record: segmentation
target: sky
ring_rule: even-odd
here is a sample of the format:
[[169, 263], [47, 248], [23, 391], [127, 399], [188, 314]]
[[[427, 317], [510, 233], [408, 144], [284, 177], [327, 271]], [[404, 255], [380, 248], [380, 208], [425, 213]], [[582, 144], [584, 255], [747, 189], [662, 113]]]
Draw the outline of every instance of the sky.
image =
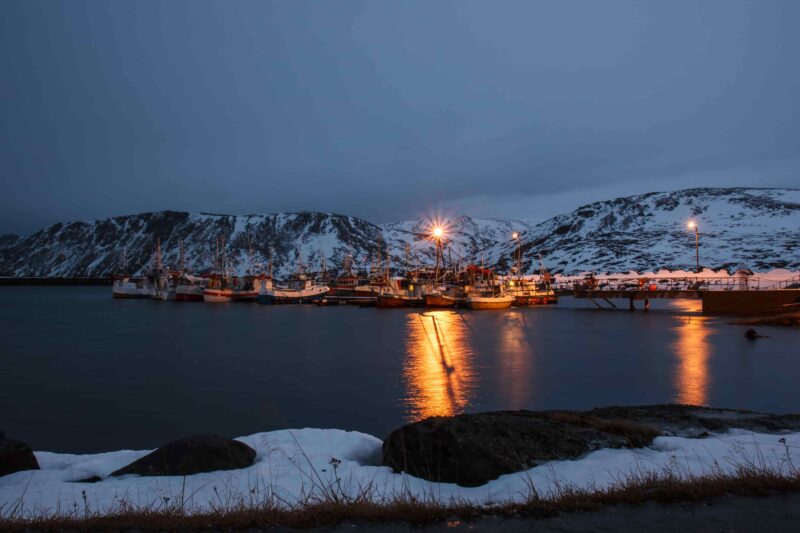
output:
[[589, 202], [657, 190], [704, 186], [800, 187], [800, 31], [800, 2], [720, 0], [653, 2], [611, 0], [495, 1], [169, 1], [140, 0], [135, 2], [2, 0], [0, 14], [0, 233], [28, 233], [51, 223], [167, 209], [237, 214], [314, 210], [358, 216], [377, 223], [418, 218], [437, 213], [542, 220]]

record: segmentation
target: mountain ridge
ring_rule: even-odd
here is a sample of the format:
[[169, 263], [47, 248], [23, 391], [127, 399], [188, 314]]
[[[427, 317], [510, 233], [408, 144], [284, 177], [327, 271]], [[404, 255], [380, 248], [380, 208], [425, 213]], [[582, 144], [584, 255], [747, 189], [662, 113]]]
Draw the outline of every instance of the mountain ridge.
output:
[[[692, 217], [700, 227], [701, 265], [713, 268], [730, 268], [742, 264], [755, 268], [800, 268], [800, 189], [738, 187], [734, 188], [698, 188], [640, 194], [589, 203], [536, 224], [522, 219], [478, 218], [462, 215], [447, 220], [451, 255], [467, 262], [483, 262], [502, 271], [508, 269], [517, 243], [510, 235], [519, 232], [527, 272], [537, 268], [539, 254], [553, 271], [567, 273], [583, 271], [682, 269], [694, 267], [694, 237], [685, 226]], [[59, 222], [26, 236], [9, 234], [0, 236], [0, 276], [102, 276], [122, 268], [140, 274], [152, 263], [155, 238], [161, 238], [165, 264], [177, 266], [179, 246], [183, 242], [187, 267], [198, 272], [212, 267], [217, 239], [224, 239], [224, 250], [232, 265], [242, 273], [250, 263], [263, 267], [271, 261], [278, 276], [289, 275], [300, 262], [318, 271], [323, 255], [328, 267], [339, 268], [348, 254], [354, 257], [357, 266], [364, 270], [382, 254], [395, 269], [430, 263], [435, 249], [427, 237], [433, 220], [423, 219], [377, 224], [345, 214], [304, 211], [264, 214], [234, 215], [165, 210], [86, 221]]]

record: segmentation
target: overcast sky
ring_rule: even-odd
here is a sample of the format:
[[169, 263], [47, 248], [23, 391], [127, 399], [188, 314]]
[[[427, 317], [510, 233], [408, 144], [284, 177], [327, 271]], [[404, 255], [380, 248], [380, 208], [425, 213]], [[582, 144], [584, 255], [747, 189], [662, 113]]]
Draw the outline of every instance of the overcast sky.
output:
[[334, 211], [382, 223], [435, 213], [542, 219], [592, 201], [644, 192], [696, 186], [800, 186], [800, 1], [757, 1], [453, 1], [130, 1], [126, 2], [2, 0], [0, 10], [0, 232], [28, 232], [60, 220], [89, 219], [143, 211], [170, 209], [240, 214], [298, 210]]

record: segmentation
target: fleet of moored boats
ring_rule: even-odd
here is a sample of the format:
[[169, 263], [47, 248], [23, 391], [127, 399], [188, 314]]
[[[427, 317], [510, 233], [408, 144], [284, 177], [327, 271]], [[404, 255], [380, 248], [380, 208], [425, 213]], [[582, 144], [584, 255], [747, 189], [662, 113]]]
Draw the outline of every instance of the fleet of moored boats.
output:
[[[254, 273], [250, 271], [241, 276], [226, 272], [223, 258], [218, 257], [216, 271], [199, 275], [191, 275], [182, 268], [171, 270], [162, 267], [160, 243], [156, 247], [155, 265], [147, 275], [136, 277], [125, 274], [115, 274], [112, 286], [113, 298], [145, 298], [191, 302], [223, 303], [228, 302], [257, 302], [263, 304], [284, 304], [315, 303], [319, 305], [335, 305], [348, 303], [383, 308], [427, 307], [432, 308], [506, 309], [512, 306], [532, 306], [558, 303], [551, 285], [551, 277], [542, 264], [538, 278], [534, 280], [520, 275], [497, 276], [492, 270], [475, 265], [445, 267], [441, 259], [441, 241], [437, 239], [436, 267], [409, 270], [402, 276], [392, 276], [388, 268], [372, 268], [371, 275], [354, 273], [351, 258], [346, 259], [341, 275], [331, 279], [324, 273], [315, 277], [307, 277], [302, 270], [282, 284], [272, 278], [271, 268], [266, 272]], [[521, 254], [518, 250], [518, 266], [521, 267]], [[183, 254], [181, 249], [181, 265], [183, 265]]]

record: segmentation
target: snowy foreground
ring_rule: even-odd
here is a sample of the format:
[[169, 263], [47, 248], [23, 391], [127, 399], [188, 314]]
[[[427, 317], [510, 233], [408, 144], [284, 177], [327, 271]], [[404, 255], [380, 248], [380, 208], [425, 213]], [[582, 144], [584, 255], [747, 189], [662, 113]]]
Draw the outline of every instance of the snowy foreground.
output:
[[104, 479], [97, 483], [76, 483], [92, 476], [103, 477], [148, 453], [144, 451], [122, 451], [84, 455], [35, 452], [42, 470], [20, 472], [0, 478], [0, 517], [9, 513], [24, 517], [55, 513], [109, 512], [124, 506], [159, 508], [179, 504], [194, 512], [244, 503], [256, 504], [268, 501], [281, 505], [293, 505], [317, 501], [333, 495], [346, 498], [366, 494], [378, 502], [406, 495], [447, 503], [454, 500], [490, 505], [525, 499], [532, 485], [540, 495], [551, 494], [566, 486], [602, 489], [644, 472], [670, 472], [683, 476], [696, 476], [720, 471], [734, 473], [738, 466], [753, 466], [796, 475], [795, 465], [800, 466], [800, 433], [778, 435], [753, 433], [738, 430], [701, 439], [658, 437], [649, 448], [616, 450], [604, 449], [593, 452], [577, 460], [554, 461], [520, 473], [503, 476], [480, 487], [466, 488], [451, 484], [429, 482], [379, 466], [382, 441], [370, 435], [333, 429], [301, 429], [261, 433], [237, 439], [257, 450], [256, 462], [247, 469], [216, 472], [183, 477], [148, 477], [130, 476]]

